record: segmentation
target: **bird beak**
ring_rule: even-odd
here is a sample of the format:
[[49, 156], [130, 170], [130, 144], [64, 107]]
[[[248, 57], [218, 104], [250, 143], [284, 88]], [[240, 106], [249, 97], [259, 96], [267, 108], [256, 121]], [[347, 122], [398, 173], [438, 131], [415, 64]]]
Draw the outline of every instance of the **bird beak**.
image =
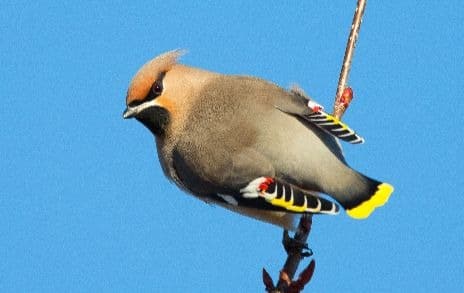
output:
[[127, 106], [126, 110], [123, 113], [123, 118], [125, 119], [132, 118], [136, 116], [143, 111], [149, 108], [154, 107], [159, 107], [159, 104], [157, 100], [155, 99], [156, 100], [152, 100], [133, 107]]
[[132, 118], [136, 115], [138, 111], [136, 111], [136, 108], [127, 107], [123, 113], [123, 118], [126, 119]]

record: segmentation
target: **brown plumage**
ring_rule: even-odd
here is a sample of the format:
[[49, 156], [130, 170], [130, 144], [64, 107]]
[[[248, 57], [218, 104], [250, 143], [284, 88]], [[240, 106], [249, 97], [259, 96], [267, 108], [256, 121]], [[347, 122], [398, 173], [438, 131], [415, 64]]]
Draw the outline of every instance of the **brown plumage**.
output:
[[[313, 112], [306, 106], [307, 100], [305, 96], [293, 91], [287, 91], [269, 82], [256, 78], [244, 76], [228, 76], [178, 64], [177, 59], [182, 53], [178, 50], [165, 53], [145, 64], [134, 77], [127, 92], [125, 118], [135, 117], [155, 134], [160, 162], [165, 174], [181, 188], [205, 201], [219, 204], [234, 211], [291, 229], [299, 212], [334, 213], [338, 211], [335, 204], [310, 192], [322, 192], [334, 197], [353, 217], [362, 218], [368, 216], [372, 210], [386, 201], [392, 190], [387, 185], [371, 179], [353, 170], [346, 165], [340, 146], [334, 137], [304, 119]], [[259, 178], [274, 178], [277, 196], [255, 188]]]

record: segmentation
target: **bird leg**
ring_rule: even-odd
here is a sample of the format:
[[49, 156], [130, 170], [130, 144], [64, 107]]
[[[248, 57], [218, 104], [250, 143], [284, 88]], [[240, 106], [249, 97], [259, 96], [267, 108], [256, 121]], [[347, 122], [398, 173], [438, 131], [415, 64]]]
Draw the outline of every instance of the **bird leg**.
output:
[[275, 287], [272, 279], [265, 269], [263, 269], [263, 282], [265, 285], [267, 292], [301, 292], [306, 284], [310, 281], [315, 269], [315, 261], [311, 260], [310, 264], [301, 272], [296, 280], [293, 279], [300, 261], [305, 257], [313, 255], [306, 242], [311, 229], [312, 219], [311, 214], [303, 214], [299, 224], [298, 229], [293, 238], [289, 236], [288, 231], [284, 231], [282, 242], [287, 253], [287, 259], [280, 273], [278, 282]]
[[288, 255], [291, 255], [300, 254], [302, 258], [312, 256], [313, 254], [312, 250], [309, 248], [307, 243], [291, 237], [289, 235], [288, 230], [284, 230], [283, 235], [282, 243], [284, 248]]

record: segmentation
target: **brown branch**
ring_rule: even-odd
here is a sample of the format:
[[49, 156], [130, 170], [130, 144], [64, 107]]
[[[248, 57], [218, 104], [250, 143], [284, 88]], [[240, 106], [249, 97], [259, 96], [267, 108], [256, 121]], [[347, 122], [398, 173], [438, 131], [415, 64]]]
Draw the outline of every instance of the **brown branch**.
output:
[[345, 53], [339, 78], [337, 90], [335, 98], [334, 107], [333, 113], [335, 117], [339, 118], [342, 116], [349, 104], [349, 102], [343, 101], [342, 97], [347, 85], [349, 72], [350, 72], [352, 60], [355, 48], [356, 41], [357, 41], [362, 20], [363, 15], [365, 10], [367, 0], [358, 0], [356, 9], [354, 15], [350, 32], [346, 47]]
[[290, 237], [287, 230], [284, 231], [283, 242], [284, 247], [287, 253], [287, 259], [280, 273], [278, 282], [275, 287], [272, 279], [265, 269], [263, 269], [263, 282], [265, 285], [267, 292], [278, 293], [286, 292], [287, 293], [294, 293], [301, 292], [306, 284], [309, 282], [313, 274], [315, 266], [315, 262], [313, 259], [310, 263], [300, 274], [297, 280], [292, 281], [301, 260], [305, 257], [312, 255], [312, 253], [309, 249], [306, 243], [308, 237], [311, 229], [312, 219], [312, 214], [303, 214], [301, 218], [295, 234], [293, 238]]
[[[276, 287], [282, 292], [288, 292], [287, 289], [292, 287], [292, 281], [301, 260], [306, 256], [312, 255], [312, 252], [305, 252], [305, 249], [308, 249], [307, 243], [307, 239], [311, 230], [312, 220], [312, 214], [304, 214], [301, 218], [295, 234], [293, 238], [288, 237], [288, 231], [284, 231], [283, 244], [286, 250], [288, 256], [283, 268], [280, 273], [279, 279], [278, 283]], [[297, 292], [302, 290], [305, 283]]]
[[[290, 238], [287, 230], [284, 231], [283, 244], [287, 252], [287, 259], [280, 273], [277, 286], [274, 286], [273, 281], [267, 271], [263, 268], [263, 281], [267, 292], [278, 293], [294, 293], [301, 292], [306, 284], [310, 281], [315, 269], [315, 262], [313, 259], [310, 263], [300, 274], [297, 280], [292, 280], [295, 274], [301, 260], [306, 256], [312, 255], [312, 252], [305, 252], [308, 248], [306, 242], [311, 230], [312, 218], [312, 214], [303, 214], [301, 218], [296, 232], [293, 238]], [[367, 0], [358, 0], [352, 23], [339, 78], [337, 90], [334, 105], [333, 115], [339, 119], [348, 107], [353, 97], [352, 89], [347, 86], [348, 77], [350, 70], [355, 47], [359, 32]]]

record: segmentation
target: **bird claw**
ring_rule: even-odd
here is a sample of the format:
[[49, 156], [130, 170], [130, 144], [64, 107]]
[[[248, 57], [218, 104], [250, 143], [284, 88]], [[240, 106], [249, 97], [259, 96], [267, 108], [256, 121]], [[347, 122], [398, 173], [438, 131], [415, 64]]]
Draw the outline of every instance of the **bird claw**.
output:
[[304, 259], [304, 257], [309, 257], [313, 255], [314, 254], [311, 248], [307, 248], [307, 251], [301, 253], [301, 255]]
[[284, 230], [284, 233], [282, 243], [287, 254], [300, 254], [304, 259], [304, 257], [308, 257], [313, 255], [313, 251], [311, 250], [306, 242], [299, 241], [289, 236], [288, 230]]

